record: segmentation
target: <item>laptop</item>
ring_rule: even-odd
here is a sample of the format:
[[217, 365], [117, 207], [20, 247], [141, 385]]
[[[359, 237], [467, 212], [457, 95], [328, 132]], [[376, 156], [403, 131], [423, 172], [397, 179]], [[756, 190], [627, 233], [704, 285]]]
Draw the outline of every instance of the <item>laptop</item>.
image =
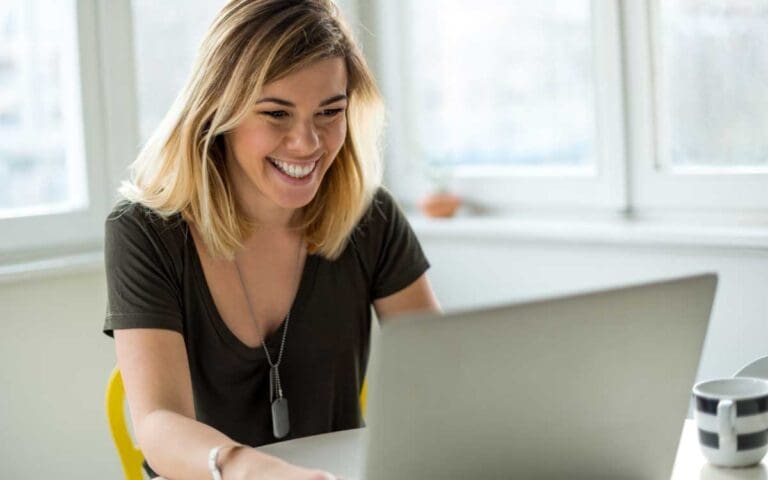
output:
[[717, 282], [716, 274], [706, 274], [651, 283], [444, 315], [410, 315], [384, 325], [373, 343], [369, 381], [364, 469], [366, 480], [485, 479], [600, 479], [669, 479], [706, 333]]

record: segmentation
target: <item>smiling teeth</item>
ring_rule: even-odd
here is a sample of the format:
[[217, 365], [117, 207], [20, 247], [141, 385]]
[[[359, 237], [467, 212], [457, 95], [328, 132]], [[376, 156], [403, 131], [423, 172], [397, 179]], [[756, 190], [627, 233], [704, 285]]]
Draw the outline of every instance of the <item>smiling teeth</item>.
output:
[[270, 158], [271, 162], [275, 165], [282, 171], [288, 175], [294, 178], [301, 178], [305, 177], [313, 171], [315, 167], [317, 162], [314, 162], [304, 167], [300, 167], [284, 162], [274, 159]]

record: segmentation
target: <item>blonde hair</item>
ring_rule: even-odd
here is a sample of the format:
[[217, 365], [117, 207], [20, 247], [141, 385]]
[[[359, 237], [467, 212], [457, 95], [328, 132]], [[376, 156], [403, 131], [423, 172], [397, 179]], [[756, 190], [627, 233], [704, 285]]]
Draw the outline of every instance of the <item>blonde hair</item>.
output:
[[348, 76], [347, 137], [312, 201], [301, 210], [300, 227], [311, 252], [333, 260], [341, 254], [351, 233], [369, 205], [381, 180], [381, 166], [379, 141], [383, 125], [383, 104], [373, 76], [334, 4], [329, 0], [232, 0], [220, 11], [203, 40], [192, 74], [171, 108], [130, 167], [131, 179], [122, 183], [119, 192], [128, 200], [142, 204], [165, 217], [180, 213], [185, 220], [195, 225], [212, 255], [232, 259], [255, 225], [246, 218], [236, 201], [228, 177], [226, 164], [231, 155], [224, 134], [235, 128], [252, 107], [264, 85], [321, 59], [339, 57], [344, 59]]

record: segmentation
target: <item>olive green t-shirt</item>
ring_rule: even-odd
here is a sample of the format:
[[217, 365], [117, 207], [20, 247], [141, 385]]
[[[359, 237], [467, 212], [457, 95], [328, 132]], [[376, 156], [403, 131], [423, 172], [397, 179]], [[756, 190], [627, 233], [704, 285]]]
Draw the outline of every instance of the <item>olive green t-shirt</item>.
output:
[[[193, 240], [186, 223], [178, 214], [165, 219], [140, 205], [123, 201], [116, 206], [105, 223], [105, 254], [108, 305], [103, 331], [111, 336], [114, 329], [155, 328], [175, 331], [183, 336], [187, 351], [197, 420], [216, 428], [238, 442], [253, 446], [276, 442], [272, 430], [269, 397], [269, 367], [262, 347], [251, 348], [240, 341], [224, 323], [212, 299]], [[368, 361], [372, 301], [392, 294], [411, 284], [429, 268], [429, 264], [403, 213], [386, 190], [379, 189], [366, 213], [351, 234], [346, 248], [338, 259], [331, 261], [316, 255], [308, 255], [291, 312], [280, 372], [284, 395], [289, 404], [290, 432], [284, 440], [363, 426], [359, 399]], [[284, 324], [265, 341], [274, 361], [280, 348]]]

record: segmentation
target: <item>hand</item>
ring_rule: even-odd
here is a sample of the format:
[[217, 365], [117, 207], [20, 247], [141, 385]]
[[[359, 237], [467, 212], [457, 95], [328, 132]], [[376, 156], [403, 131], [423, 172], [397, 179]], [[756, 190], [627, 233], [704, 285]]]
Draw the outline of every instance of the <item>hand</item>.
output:
[[274, 467], [263, 472], [259, 479], [268, 480], [343, 480], [330, 473], [318, 470], [312, 470], [296, 466], [286, 462], [281, 462]]
[[332, 474], [319, 470], [303, 468], [289, 463], [279, 458], [265, 455], [249, 448], [240, 448], [233, 452], [231, 460], [222, 470], [224, 480], [233, 480], [237, 479], [250, 480], [344, 480]]

